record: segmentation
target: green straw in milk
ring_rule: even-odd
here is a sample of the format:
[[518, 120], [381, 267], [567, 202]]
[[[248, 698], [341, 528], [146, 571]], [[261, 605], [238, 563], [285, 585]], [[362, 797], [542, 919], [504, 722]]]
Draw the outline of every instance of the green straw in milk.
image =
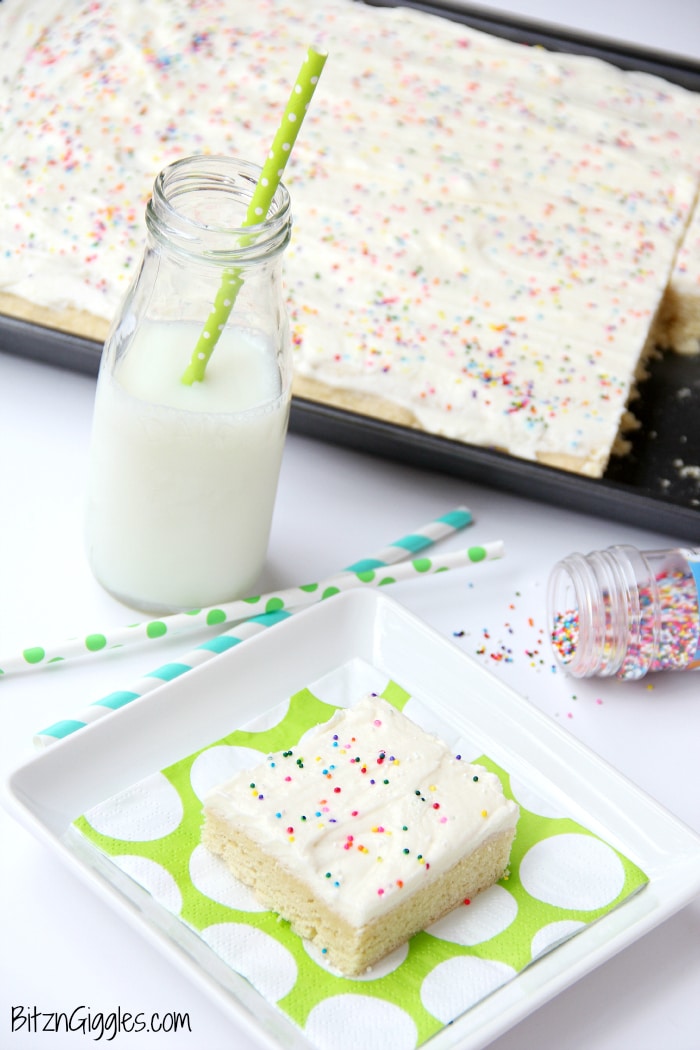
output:
[[[299, 73], [249, 205], [243, 227], [250, 227], [264, 222], [283, 173], [326, 60], [327, 55], [310, 48]], [[189, 364], [182, 377], [182, 382], [187, 385], [202, 381], [204, 377], [206, 366], [232, 310], [238, 293], [243, 283], [239, 269], [227, 270], [215, 299], [212, 310], [203, 327]]]

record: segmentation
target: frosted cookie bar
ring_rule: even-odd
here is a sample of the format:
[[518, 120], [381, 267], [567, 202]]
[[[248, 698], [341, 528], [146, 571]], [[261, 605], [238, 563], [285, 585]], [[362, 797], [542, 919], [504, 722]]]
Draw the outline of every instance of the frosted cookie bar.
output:
[[361, 973], [411, 937], [501, 878], [507, 866], [519, 812], [517, 805], [505, 797], [497, 776], [450, 753], [448, 747], [378, 696], [368, 695], [351, 708], [338, 710], [328, 722], [309, 731], [295, 747], [268, 756], [256, 767], [238, 774], [206, 796], [202, 842], [223, 859], [236, 877], [251, 886], [261, 902], [290, 922], [294, 931], [314, 944], [338, 970], [350, 977]]

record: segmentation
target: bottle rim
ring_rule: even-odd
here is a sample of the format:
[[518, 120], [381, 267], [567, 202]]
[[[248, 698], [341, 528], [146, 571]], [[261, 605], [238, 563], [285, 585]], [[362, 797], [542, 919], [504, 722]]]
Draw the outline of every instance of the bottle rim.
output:
[[640, 677], [648, 670], [649, 659], [641, 641], [643, 631], [648, 628], [648, 611], [640, 607], [638, 587], [649, 579], [644, 560], [635, 549], [626, 545], [619, 545], [603, 551], [595, 551], [585, 555], [574, 553], [559, 562], [552, 571], [548, 584], [548, 618], [553, 654], [559, 666], [573, 677], [605, 676]]
[[267, 216], [259, 223], [245, 225], [245, 217], [262, 172], [262, 168], [251, 162], [224, 155], [194, 155], [180, 159], [165, 167], [155, 178], [152, 195], [146, 207], [146, 227], [157, 241], [191, 258], [222, 266], [239, 265], [266, 261], [282, 252], [290, 240], [292, 220], [290, 194], [281, 181], [273, 196]]

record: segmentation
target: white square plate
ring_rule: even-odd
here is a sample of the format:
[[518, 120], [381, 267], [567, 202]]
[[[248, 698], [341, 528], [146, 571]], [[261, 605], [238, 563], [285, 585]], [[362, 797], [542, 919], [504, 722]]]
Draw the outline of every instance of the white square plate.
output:
[[18, 767], [5, 784], [5, 804], [19, 819], [176, 963], [262, 1045], [309, 1049], [304, 1035], [245, 982], [141, 890], [139, 895], [96, 863], [69, 832], [73, 819], [136, 781], [209, 744], [272, 709], [301, 688], [321, 680], [339, 696], [355, 688], [354, 665], [362, 669], [359, 677], [393, 678], [456, 733], [468, 739], [538, 795], [550, 801], [634, 861], [650, 877], [646, 889], [533, 964], [507, 984], [477, 1004], [430, 1040], [431, 1050], [478, 1050], [565, 988], [681, 908], [700, 892], [700, 838], [568, 733], [392, 599], [378, 592], [354, 591], [300, 613], [62, 740]]

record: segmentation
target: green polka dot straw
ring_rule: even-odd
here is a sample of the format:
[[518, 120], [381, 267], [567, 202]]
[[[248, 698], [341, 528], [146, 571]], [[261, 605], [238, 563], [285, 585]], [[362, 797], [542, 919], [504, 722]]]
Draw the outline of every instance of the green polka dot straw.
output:
[[[295, 142], [328, 55], [310, 48], [298, 76], [249, 205], [243, 227], [251, 227], [264, 222]], [[203, 380], [207, 363], [232, 310], [243, 281], [239, 268], [225, 273], [210, 314], [205, 323], [194, 350], [189, 364], [182, 377], [182, 382], [187, 385]]]
[[380, 587], [500, 558], [504, 555], [503, 541], [495, 541], [430, 558], [426, 556], [408, 561], [403, 561], [390, 568], [364, 568], [358, 571], [344, 571], [318, 582], [313, 582], [224, 603], [220, 606], [173, 614], [162, 620], [156, 620], [115, 629], [109, 635], [95, 634], [69, 639], [54, 646], [35, 646], [26, 649], [18, 656], [1, 660], [0, 674], [32, 669], [40, 665], [117, 648], [140, 641], [157, 640], [165, 636], [177, 634], [192, 628], [241, 623], [259, 614], [297, 611], [351, 589]]
[[[216, 606], [169, 616], [164, 619], [137, 623], [52, 642], [24, 647], [20, 653], [5, 653], [0, 655], [0, 676], [42, 667], [76, 657], [107, 652], [137, 642], [154, 641], [190, 628], [230, 623], [225, 607]], [[379, 550], [354, 562], [343, 570], [344, 573], [361, 573], [402, 562], [412, 555], [416, 556], [439, 541], [473, 524], [473, 516], [468, 507], [459, 506], [410, 531]], [[264, 596], [242, 600], [251, 605], [247, 618], [266, 604]]]

